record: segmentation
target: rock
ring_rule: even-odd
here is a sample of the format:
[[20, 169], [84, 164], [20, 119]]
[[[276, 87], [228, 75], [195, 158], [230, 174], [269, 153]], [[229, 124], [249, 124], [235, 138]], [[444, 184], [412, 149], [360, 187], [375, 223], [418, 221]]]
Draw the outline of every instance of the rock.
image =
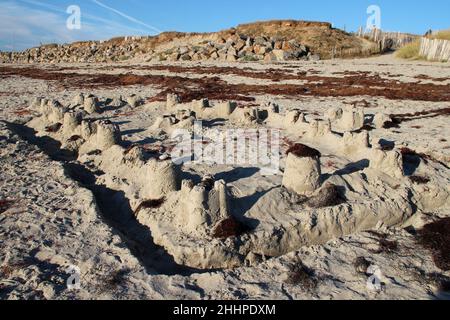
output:
[[190, 49], [187, 47], [180, 47], [178, 51], [179, 55], [181, 55], [181, 56], [186, 54], [189, 53]]
[[247, 43], [241, 40], [240, 40], [236, 43], [235, 48], [237, 51], [241, 51], [245, 46], [246, 44]]
[[266, 46], [256, 45], [254, 48], [255, 55], [256, 54], [260, 55], [264, 55], [269, 52], [268, 48], [264, 47]]
[[183, 54], [185, 55], [181, 55], [180, 59], [183, 61], [188, 61], [192, 60], [191, 56], [188, 54]]
[[179, 60], [181, 56], [178, 52], [175, 52], [168, 56], [168, 60], [171, 61], [173, 61], [174, 62]]
[[276, 56], [272, 53], [268, 53], [270, 54], [265, 55], [264, 60], [264, 62], [269, 63], [274, 62], [278, 61], [277, 60]]
[[217, 52], [213, 52], [212, 54], [211, 52], [210, 58], [214, 60], [220, 59], [219, 58], [219, 54]]
[[294, 51], [297, 47], [298, 46], [293, 43], [295, 42], [287, 41], [283, 41], [282, 45], [281, 50], [288, 51]]
[[257, 45], [264, 45], [266, 43], [267, 39], [265, 37], [259, 36], [254, 39], [254, 44]]
[[321, 59], [320, 55], [318, 54], [312, 54], [308, 56], [308, 60], [311, 61], [320, 61]]
[[285, 61], [289, 59], [290, 55], [286, 51], [282, 50], [273, 50], [271, 53], [267, 54], [265, 60], [266, 62], [281, 61]]
[[372, 263], [367, 260], [367, 259], [363, 257], [359, 257], [355, 260], [354, 265], [354, 267], [356, 272], [363, 275], [367, 275], [367, 272]]
[[230, 62], [235, 62], [237, 61], [237, 57], [235, 55], [229, 54], [226, 56], [226, 60]]
[[283, 41], [275, 41], [274, 44], [274, 49], [277, 50], [281, 50], [283, 47]]

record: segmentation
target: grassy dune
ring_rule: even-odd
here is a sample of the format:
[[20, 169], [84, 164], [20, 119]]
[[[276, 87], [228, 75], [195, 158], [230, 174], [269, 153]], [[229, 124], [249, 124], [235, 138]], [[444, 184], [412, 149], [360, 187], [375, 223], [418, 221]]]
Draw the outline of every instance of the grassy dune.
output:
[[[419, 55], [421, 43], [420, 39], [417, 40], [401, 48], [396, 52], [396, 56], [403, 59], [422, 59], [424, 58]], [[445, 30], [447, 31], [441, 31], [428, 37], [429, 38], [431, 39], [450, 40], [450, 30]]]

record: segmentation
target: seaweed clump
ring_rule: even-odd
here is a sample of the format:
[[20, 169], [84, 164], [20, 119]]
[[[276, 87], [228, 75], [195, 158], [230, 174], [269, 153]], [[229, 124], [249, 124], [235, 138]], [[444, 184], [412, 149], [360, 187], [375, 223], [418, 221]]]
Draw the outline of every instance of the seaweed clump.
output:
[[418, 232], [418, 240], [421, 245], [432, 252], [434, 262], [438, 268], [444, 271], [450, 271], [450, 218], [445, 218], [424, 226], [424, 228]]
[[294, 144], [287, 150], [286, 154], [288, 155], [292, 153], [293, 154], [298, 157], [303, 158], [317, 158], [321, 157], [321, 153], [317, 150], [303, 144]]
[[161, 207], [164, 203], [165, 202], [165, 198], [163, 197], [164, 198], [149, 200], [143, 201], [137, 208], [134, 213], [134, 216], [137, 217], [141, 210], [146, 209], [157, 209]]
[[243, 224], [238, 221], [233, 217], [228, 217], [228, 218], [221, 220], [213, 229], [211, 234], [213, 238], [224, 239], [233, 237], [237, 237], [245, 233], [250, 231], [249, 227]]

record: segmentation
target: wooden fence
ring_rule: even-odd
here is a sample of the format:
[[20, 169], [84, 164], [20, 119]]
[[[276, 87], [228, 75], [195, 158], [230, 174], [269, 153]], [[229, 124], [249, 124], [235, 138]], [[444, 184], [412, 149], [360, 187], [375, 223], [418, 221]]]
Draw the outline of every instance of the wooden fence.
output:
[[433, 61], [450, 61], [450, 40], [431, 39], [427, 38], [421, 38], [421, 44], [420, 51], [419, 55], [427, 59]]
[[365, 31], [361, 26], [357, 34], [358, 37], [364, 38], [377, 43], [379, 48], [381, 52], [385, 52], [391, 50], [397, 49], [410, 43], [413, 42], [419, 38], [419, 36], [411, 34], [398, 32], [385, 32], [379, 29], [373, 28], [375, 29]]

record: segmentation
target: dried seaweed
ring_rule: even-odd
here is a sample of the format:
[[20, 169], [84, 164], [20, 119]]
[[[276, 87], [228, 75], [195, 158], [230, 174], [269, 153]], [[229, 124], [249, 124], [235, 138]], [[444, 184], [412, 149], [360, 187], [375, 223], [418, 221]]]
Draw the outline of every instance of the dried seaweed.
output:
[[428, 184], [430, 181], [430, 179], [426, 177], [420, 176], [410, 176], [409, 178], [411, 181], [412, 182], [416, 184]]
[[233, 217], [228, 218], [224, 219], [217, 224], [213, 229], [211, 234], [213, 238], [224, 239], [232, 237], [237, 237], [249, 231], [250, 231], [248, 227], [238, 221]]
[[450, 218], [445, 218], [429, 224], [425, 226], [422, 230], [419, 230], [417, 235], [419, 243], [425, 248], [431, 251], [433, 256], [433, 259], [437, 267], [445, 271], [450, 271]]
[[156, 209], [161, 207], [164, 203], [166, 199], [163, 197], [164, 198], [148, 200], [142, 202], [137, 208], [134, 213], [134, 216], [137, 217], [142, 209]]
[[304, 289], [310, 291], [316, 289], [319, 281], [314, 271], [306, 266], [301, 262], [299, 262], [293, 266], [289, 272], [288, 277], [286, 283], [293, 285], [300, 285]]
[[45, 127], [45, 131], [49, 133], [55, 133], [59, 131], [62, 126], [62, 124], [61, 123], [58, 123]]
[[14, 201], [8, 200], [0, 199], [0, 213], [2, 213], [8, 210], [14, 203]]
[[298, 157], [302, 157], [304, 158], [308, 157], [310, 158], [321, 157], [321, 153], [317, 150], [302, 144], [295, 144], [288, 149], [286, 153], [288, 155], [291, 153]]

